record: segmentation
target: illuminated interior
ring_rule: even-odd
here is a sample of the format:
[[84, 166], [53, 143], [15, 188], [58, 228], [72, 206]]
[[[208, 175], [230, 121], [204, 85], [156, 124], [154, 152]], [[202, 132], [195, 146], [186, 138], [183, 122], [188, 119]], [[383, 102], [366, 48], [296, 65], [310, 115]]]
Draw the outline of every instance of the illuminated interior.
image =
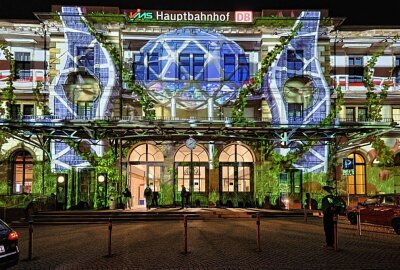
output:
[[33, 166], [33, 159], [31, 155], [26, 151], [22, 150], [17, 152], [14, 157], [13, 164], [13, 193], [16, 194], [28, 193], [28, 194], [32, 193]]
[[220, 162], [220, 168], [222, 177], [220, 185], [222, 189], [222, 192], [251, 192], [252, 173], [253, 165], [254, 160], [252, 154], [248, 148], [242, 145], [237, 144], [233, 144], [228, 146], [221, 152], [219, 160]]
[[350, 154], [346, 157], [354, 159], [354, 175], [347, 176], [348, 184], [348, 194], [352, 194], [354, 195], [358, 194], [362, 195], [366, 194], [366, 167], [365, 160], [362, 155], [355, 153]]
[[208, 168], [208, 154], [205, 149], [201, 146], [198, 145], [192, 150], [185, 146], [180, 147], [177, 152], [175, 156], [175, 166], [177, 173], [177, 185], [179, 191], [183, 184], [187, 190], [191, 190], [193, 192], [206, 192]]
[[145, 205], [144, 188], [145, 190], [146, 185], [149, 185], [153, 192], [160, 192], [160, 186], [161, 178], [163, 171], [164, 167], [163, 166], [164, 158], [163, 154], [157, 146], [150, 144], [145, 143], [137, 146], [132, 151], [129, 158], [129, 168], [128, 177], [129, 175], [128, 183], [130, 183], [130, 188], [132, 193], [133, 199], [133, 205]]

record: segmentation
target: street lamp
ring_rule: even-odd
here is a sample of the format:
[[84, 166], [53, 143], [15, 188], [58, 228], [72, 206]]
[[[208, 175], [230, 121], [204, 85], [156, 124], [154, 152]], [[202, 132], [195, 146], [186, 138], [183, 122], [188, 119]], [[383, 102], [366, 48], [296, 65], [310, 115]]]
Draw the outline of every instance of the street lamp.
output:
[[98, 181], [97, 187], [98, 197], [103, 200], [103, 203], [101, 205], [102, 207], [106, 207], [107, 203], [107, 179], [106, 174], [103, 174], [101, 173], [97, 175], [97, 183]]
[[56, 189], [57, 210], [65, 210], [67, 205], [67, 200], [68, 174], [58, 174], [56, 180], [57, 178]]

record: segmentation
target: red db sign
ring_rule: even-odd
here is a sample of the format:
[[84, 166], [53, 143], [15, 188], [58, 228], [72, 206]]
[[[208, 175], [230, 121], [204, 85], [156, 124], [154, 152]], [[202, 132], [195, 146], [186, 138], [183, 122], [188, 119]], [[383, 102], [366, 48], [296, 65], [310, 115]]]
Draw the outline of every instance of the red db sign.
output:
[[235, 22], [244, 22], [248, 23], [249, 22], [253, 22], [253, 15], [252, 11], [235, 11]]

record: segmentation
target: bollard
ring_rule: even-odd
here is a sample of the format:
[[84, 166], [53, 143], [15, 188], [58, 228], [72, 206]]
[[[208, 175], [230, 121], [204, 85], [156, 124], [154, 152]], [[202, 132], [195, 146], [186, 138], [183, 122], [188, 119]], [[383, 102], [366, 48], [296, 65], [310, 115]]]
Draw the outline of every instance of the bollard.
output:
[[338, 249], [338, 235], [337, 231], [338, 223], [338, 215], [336, 214], [335, 213], [333, 217], [334, 229], [334, 250], [337, 251]]
[[359, 236], [363, 235], [362, 234], [361, 227], [361, 214], [360, 209], [358, 209], [357, 218], [357, 225]]
[[33, 243], [33, 221], [31, 218], [29, 221], [29, 239], [28, 256], [28, 260], [32, 260]]
[[187, 254], [188, 253], [187, 246], [187, 215], [184, 215], [184, 254]]
[[109, 229], [108, 242], [108, 256], [111, 256], [111, 244], [112, 228], [112, 222], [111, 218], [109, 218], [108, 229]]
[[305, 206], [304, 209], [304, 221], [307, 222], [307, 211]]
[[257, 252], [261, 252], [260, 243], [260, 215], [261, 214], [257, 213], [257, 219], [256, 223], [257, 227]]

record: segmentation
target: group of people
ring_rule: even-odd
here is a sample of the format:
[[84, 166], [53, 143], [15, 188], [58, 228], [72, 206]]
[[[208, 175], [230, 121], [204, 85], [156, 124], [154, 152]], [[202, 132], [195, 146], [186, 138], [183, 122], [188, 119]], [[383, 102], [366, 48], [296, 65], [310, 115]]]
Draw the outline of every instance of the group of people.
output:
[[148, 210], [151, 209], [151, 206], [158, 207], [158, 199], [159, 193], [155, 191], [151, 191], [153, 190], [148, 186], [147, 185], [144, 191], [144, 195], [146, 200], [146, 207]]
[[187, 191], [185, 186], [183, 185], [181, 185], [181, 208], [179, 209], [182, 209], [186, 207], [187, 209], [190, 204], [190, 199], [191, 193], [188, 191]]
[[[158, 207], [158, 199], [159, 193], [155, 191], [153, 192], [151, 188], [148, 186], [147, 185], [144, 191], [144, 196], [146, 200], [146, 208], [150, 210], [151, 206]], [[125, 201], [124, 208], [127, 209], [131, 209], [132, 207], [132, 201], [131, 203], [132, 198], [132, 194], [128, 187], [127, 186], [125, 190], [123, 193]]]

